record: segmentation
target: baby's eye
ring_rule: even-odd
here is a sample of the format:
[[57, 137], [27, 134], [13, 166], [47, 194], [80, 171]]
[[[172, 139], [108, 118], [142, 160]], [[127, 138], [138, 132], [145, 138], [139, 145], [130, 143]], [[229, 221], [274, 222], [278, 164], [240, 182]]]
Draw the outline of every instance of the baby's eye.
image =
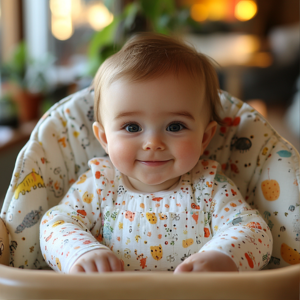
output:
[[167, 131], [175, 132], [180, 131], [185, 128], [181, 123], [173, 123], [171, 124], [167, 127]]
[[141, 127], [139, 125], [135, 124], [129, 124], [124, 127], [126, 131], [133, 133], [135, 133], [141, 131]]

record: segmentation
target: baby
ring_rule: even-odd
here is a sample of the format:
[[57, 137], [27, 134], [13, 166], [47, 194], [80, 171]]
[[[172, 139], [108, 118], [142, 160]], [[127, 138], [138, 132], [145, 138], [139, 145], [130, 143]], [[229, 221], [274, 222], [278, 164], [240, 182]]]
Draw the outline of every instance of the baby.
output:
[[170, 37], [153, 34], [142, 34], [130, 39], [121, 50], [106, 60], [99, 69], [94, 81], [95, 97], [95, 122], [93, 126], [94, 134], [110, 158], [94, 158], [89, 161], [90, 170], [81, 176], [58, 206], [52, 208], [44, 215], [40, 226], [40, 243], [44, 258], [53, 269], [64, 273], [121, 271], [126, 270], [157, 270], [181, 272], [258, 270], [267, 264], [272, 250], [272, 239], [270, 230], [257, 211], [252, 209], [243, 199], [235, 184], [221, 173], [219, 163], [211, 160], [199, 160], [215, 133], [220, 118], [217, 113], [220, 103], [218, 92], [218, 82], [213, 66], [208, 58], [185, 44]]

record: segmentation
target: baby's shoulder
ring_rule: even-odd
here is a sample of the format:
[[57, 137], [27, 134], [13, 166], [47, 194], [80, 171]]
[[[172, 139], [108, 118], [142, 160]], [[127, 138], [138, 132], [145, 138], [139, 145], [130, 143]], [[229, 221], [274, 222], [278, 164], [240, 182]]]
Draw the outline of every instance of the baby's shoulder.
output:
[[211, 184], [213, 181], [215, 186], [217, 186], [220, 184], [224, 185], [225, 183], [229, 183], [232, 187], [236, 186], [234, 182], [228, 177], [223, 173], [222, 165], [216, 161], [212, 160], [201, 159], [193, 169], [192, 172], [191, 170], [193, 180], [192, 180], [194, 185], [197, 183], [205, 183], [209, 182]]
[[201, 159], [201, 161], [200, 159], [194, 168], [193, 168], [191, 172], [192, 172], [193, 178], [208, 177], [214, 177], [217, 173], [221, 171], [221, 169], [220, 165], [217, 161], [206, 159]]
[[100, 157], [96, 158], [90, 159], [88, 163], [92, 174], [95, 178], [96, 179], [100, 179], [100, 177], [103, 177], [107, 179], [108, 180], [113, 180], [115, 176], [115, 168], [112, 163], [108, 157]]
[[200, 184], [200, 185], [204, 184], [208, 182], [210, 186], [211, 185], [217, 180], [217, 182], [220, 176], [225, 178], [226, 176], [222, 173], [222, 169], [220, 164], [216, 161], [207, 159], [202, 159], [200, 160], [199, 160], [195, 167], [191, 170], [192, 182], [195, 185]]

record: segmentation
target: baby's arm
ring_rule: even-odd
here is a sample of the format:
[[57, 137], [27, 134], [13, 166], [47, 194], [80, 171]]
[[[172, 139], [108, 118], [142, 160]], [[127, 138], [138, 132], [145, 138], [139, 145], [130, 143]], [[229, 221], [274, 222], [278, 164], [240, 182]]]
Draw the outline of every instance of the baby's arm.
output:
[[243, 199], [237, 187], [228, 182], [222, 183], [215, 181], [214, 197], [211, 203], [211, 218], [210, 222], [211, 231], [213, 236], [211, 240], [202, 247], [199, 252], [191, 256], [178, 266], [175, 272], [200, 271], [218, 271], [251, 270], [259, 270], [267, 264], [270, 258], [272, 250], [272, 236], [270, 230], [263, 219], [259, 214], [257, 210], [253, 210]]
[[[116, 270], [115, 261], [119, 261], [112, 252], [105, 246], [101, 244], [101, 237], [100, 232], [101, 222], [100, 199], [98, 197], [97, 191], [93, 181], [93, 173], [89, 171], [80, 177], [78, 181], [73, 185], [67, 194], [58, 206], [52, 208], [43, 216], [40, 227], [40, 238], [41, 250], [44, 258], [50, 267], [57, 271], [68, 273], [72, 267], [72, 272], [88, 272], [96, 268], [90, 268], [91, 263], [96, 265], [98, 271]], [[102, 262], [110, 266], [109, 267], [99, 266]], [[96, 254], [95, 258], [92, 254]]]

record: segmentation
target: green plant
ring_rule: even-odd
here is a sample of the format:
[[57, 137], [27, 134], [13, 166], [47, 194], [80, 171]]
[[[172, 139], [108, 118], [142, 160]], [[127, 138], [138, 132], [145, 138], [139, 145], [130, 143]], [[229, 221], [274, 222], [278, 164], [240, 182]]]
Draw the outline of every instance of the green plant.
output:
[[[113, 22], [100, 31], [95, 33], [89, 46], [88, 53], [89, 64], [88, 69], [89, 75], [94, 76], [98, 68], [104, 61], [108, 57], [119, 50], [125, 42], [134, 32], [147, 31], [152, 31], [163, 34], [169, 35], [171, 34], [182, 33], [192, 22], [189, 16], [189, 10], [184, 8], [177, 8], [174, 0], [136, 0], [128, 4], [120, 15], [115, 16]], [[105, 0], [104, 2], [108, 9], [112, 10], [115, 0]]]
[[48, 54], [42, 59], [33, 59], [28, 56], [27, 46], [25, 42], [21, 41], [15, 48], [9, 61], [8, 61], [1, 66], [1, 73], [3, 81], [7, 81], [12, 82], [22, 89], [35, 93], [40, 93], [45, 92], [48, 86], [47, 80], [45, 75], [47, 70], [54, 61], [53, 57]]
[[1, 71], [2, 77], [4, 81], [11, 81], [16, 83], [21, 87], [25, 84], [23, 83], [26, 71], [26, 63], [27, 51], [26, 46], [24, 42], [22, 42], [17, 45], [9, 61], [3, 64], [2, 68], [1, 66]]
[[9, 94], [2, 94], [4, 95], [0, 95], [0, 125], [3, 125], [16, 127], [18, 123], [17, 116], [17, 108], [15, 103], [13, 100], [12, 96]]

